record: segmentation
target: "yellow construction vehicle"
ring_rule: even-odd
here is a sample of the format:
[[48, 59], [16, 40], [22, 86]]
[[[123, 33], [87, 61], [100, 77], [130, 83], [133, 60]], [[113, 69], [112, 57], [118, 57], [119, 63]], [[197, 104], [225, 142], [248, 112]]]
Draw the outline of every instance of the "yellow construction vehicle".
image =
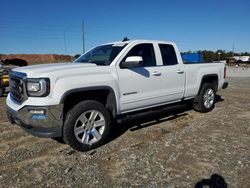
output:
[[12, 69], [17, 67], [26, 66], [28, 65], [26, 61], [21, 59], [15, 58], [14, 59], [10, 59], [0, 60], [0, 97], [2, 97], [7, 91], [8, 93], [9, 87], [9, 83], [10, 79], [9, 77], [9, 73]]
[[9, 75], [3, 74], [0, 78], [0, 97], [2, 97], [6, 91], [6, 88], [10, 87], [9, 86]]

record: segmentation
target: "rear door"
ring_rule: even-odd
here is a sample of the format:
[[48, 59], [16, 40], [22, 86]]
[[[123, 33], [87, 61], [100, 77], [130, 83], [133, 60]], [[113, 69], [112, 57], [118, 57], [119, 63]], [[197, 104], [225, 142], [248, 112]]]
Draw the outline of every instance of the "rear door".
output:
[[161, 68], [160, 70], [162, 75], [160, 78], [161, 78], [160, 82], [162, 87], [161, 92], [164, 97], [164, 100], [169, 102], [173, 101], [177, 101], [183, 98], [185, 89], [185, 74], [184, 65], [179, 63], [178, 60], [176, 53], [175, 47], [171, 44], [158, 44], [157, 47], [161, 56], [160, 60]]

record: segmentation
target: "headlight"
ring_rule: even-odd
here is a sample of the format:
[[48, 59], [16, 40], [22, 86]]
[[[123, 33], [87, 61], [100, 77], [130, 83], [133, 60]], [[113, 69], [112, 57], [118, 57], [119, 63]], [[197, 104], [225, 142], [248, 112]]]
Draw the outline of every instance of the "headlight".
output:
[[26, 83], [26, 87], [27, 95], [33, 97], [44, 97], [48, 95], [49, 94], [49, 90], [50, 82], [48, 78], [42, 78], [38, 79], [27, 79]]
[[37, 82], [27, 82], [27, 90], [30, 92], [38, 92], [41, 88], [41, 83]]

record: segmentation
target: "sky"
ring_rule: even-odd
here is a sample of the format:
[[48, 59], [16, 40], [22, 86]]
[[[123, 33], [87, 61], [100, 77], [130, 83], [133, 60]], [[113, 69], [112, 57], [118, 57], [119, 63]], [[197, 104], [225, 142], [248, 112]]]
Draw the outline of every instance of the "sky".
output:
[[176, 1], [161, 0], [73, 0], [0, 0], [0, 54], [12, 53], [43, 54], [51, 53], [56, 54], [67, 54], [74, 55], [83, 52], [82, 37], [82, 22], [84, 19], [85, 49], [87, 50], [99, 44], [115, 41], [119, 41], [126, 37], [130, 39], [150, 39], [175, 41], [181, 51], [212, 50], [216, 50], [220, 49], [228, 51], [245, 52], [250, 52], [250, 0], [174, 0]]

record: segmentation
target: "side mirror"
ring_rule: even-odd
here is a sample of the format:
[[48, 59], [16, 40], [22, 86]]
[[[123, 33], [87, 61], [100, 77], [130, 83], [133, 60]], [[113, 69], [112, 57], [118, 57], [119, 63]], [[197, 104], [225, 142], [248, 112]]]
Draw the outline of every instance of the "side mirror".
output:
[[131, 57], [127, 57], [124, 63], [123, 61], [121, 64], [122, 69], [123, 68], [129, 68], [142, 66], [143, 58], [140, 56], [129, 56]]

